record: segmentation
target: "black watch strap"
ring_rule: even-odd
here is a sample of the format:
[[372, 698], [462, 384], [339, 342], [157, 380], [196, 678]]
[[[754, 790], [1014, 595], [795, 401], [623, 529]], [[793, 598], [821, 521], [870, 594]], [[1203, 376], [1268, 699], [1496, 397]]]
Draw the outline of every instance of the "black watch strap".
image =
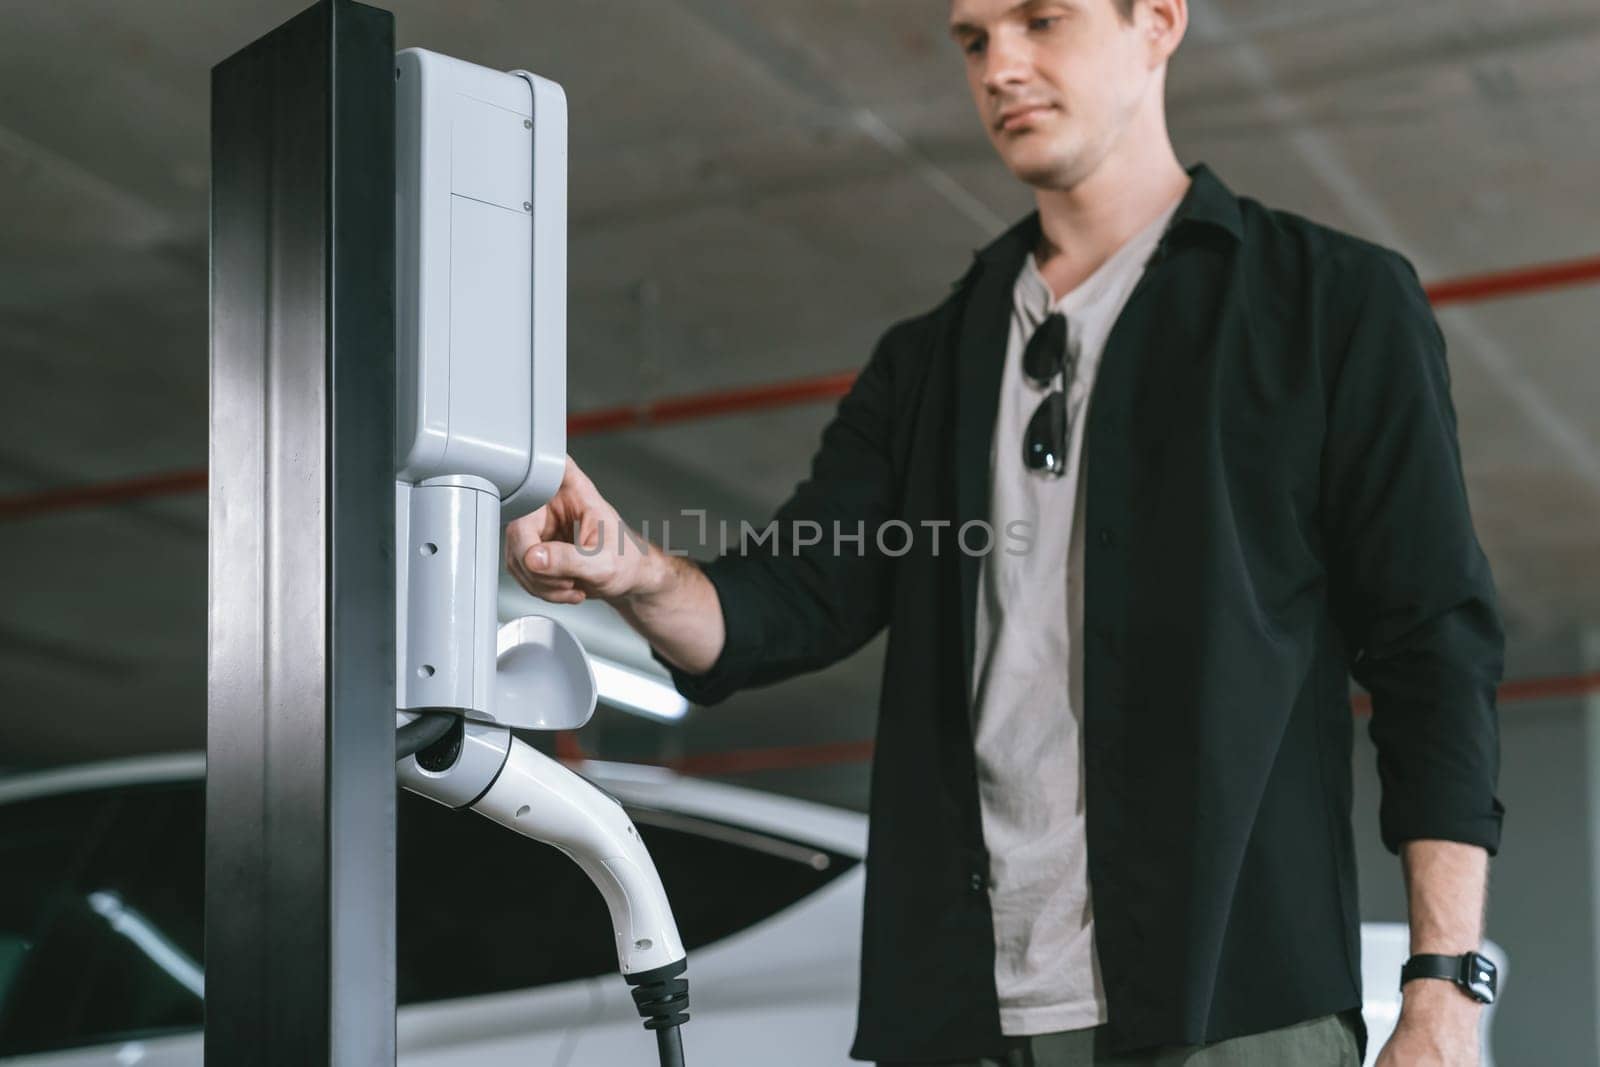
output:
[[1485, 957], [1474, 951], [1457, 956], [1438, 954], [1415, 954], [1403, 965], [1400, 978], [1401, 986], [1414, 978], [1434, 978], [1452, 981], [1468, 995], [1482, 1003], [1492, 1003], [1497, 993], [1497, 975], [1495, 965]]

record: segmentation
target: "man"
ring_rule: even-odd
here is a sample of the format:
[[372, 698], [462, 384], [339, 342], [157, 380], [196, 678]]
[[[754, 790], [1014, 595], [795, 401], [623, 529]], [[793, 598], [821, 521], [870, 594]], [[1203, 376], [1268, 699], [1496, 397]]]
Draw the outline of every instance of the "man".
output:
[[[837, 661], [889, 626], [872, 790], [857, 1057], [897, 1063], [1355, 1066], [1365, 1054], [1351, 801], [1350, 672], [1372, 693], [1384, 845], [1403, 856], [1414, 953], [1456, 958], [1479, 947], [1488, 858], [1498, 847], [1496, 688], [1504, 646], [1490, 573], [1470, 525], [1441, 335], [1410, 265], [1395, 253], [1233, 195], [1206, 167], [1181, 168], [1166, 133], [1165, 67], [1187, 28], [1186, 0], [953, 0], [950, 22], [983, 123], [1003, 162], [1036, 192], [1037, 211], [982, 251], [943, 304], [888, 330], [824, 433], [810, 473], [776, 515], [775, 540], [700, 565], [628, 541], [617, 515], [574, 464], [556, 499], [508, 528], [507, 565], [523, 586], [553, 602], [605, 598], [648, 640], [682, 692], [704, 704]], [[1457, 980], [1408, 980], [1400, 1023], [1378, 1061], [1387, 1067], [1476, 1064], [1479, 1003]]]

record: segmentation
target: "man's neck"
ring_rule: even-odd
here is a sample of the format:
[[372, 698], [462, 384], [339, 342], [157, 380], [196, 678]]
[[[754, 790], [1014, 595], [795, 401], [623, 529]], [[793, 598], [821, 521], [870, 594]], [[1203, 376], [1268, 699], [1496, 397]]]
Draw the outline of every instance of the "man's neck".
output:
[[1152, 158], [1135, 161], [1108, 156], [1093, 172], [1069, 189], [1036, 189], [1041, 231], [1040, 243], [1034, 252], [1038, 267], [1056, 298], [1075, 288], [1122, 246], [1183, 194], [1191, 181], [1167, 144]]

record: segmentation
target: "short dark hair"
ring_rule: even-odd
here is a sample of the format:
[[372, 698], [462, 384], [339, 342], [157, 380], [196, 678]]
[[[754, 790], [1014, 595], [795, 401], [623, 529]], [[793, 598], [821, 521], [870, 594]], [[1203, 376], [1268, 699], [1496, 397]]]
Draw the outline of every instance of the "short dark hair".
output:
[[1137, 0], [1112, 0], [1113, 5], [1117, 11], [1122, 21], [1130, 24], [1133, 20], [1133, 10]]

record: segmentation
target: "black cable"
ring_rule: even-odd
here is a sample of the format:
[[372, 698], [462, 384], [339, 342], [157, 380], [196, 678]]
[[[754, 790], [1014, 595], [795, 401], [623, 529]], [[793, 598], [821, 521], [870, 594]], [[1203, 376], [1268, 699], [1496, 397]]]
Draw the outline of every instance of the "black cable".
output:
[[448, 734], [455, 723], [457, 716], [448, 712], [424, 712], [418, 718], [397, 729], [396, 744], [397, 762], [417, 753], [438, 741]]
[[684, 1057], [679, 1027], [676, 1025], [656, 1030], [660, 1067], [684, 1067]]

